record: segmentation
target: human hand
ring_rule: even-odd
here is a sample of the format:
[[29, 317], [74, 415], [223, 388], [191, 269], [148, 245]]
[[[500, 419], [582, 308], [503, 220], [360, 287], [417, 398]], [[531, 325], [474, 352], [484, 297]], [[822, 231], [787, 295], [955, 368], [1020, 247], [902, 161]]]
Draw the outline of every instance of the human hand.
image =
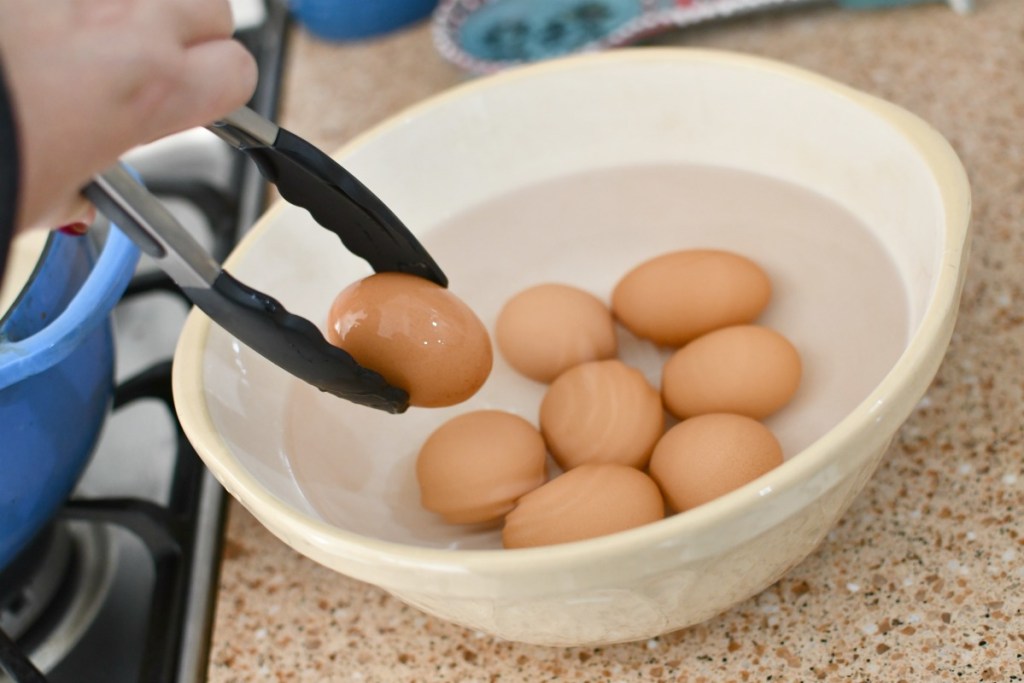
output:
[[92, 176], [113, 164], [120, 155], [135, 146], [184, 129], [209, 123], [247, 102], [256, 85], [257, 63], [243, 45], [231, 39], [233, 24], [229, 0], [0, 0], [0, 51], [16, 117], [20, 141], [21, 181], [17, 228], [60, 225], [82, 219], [91, 210], [79, 192]]

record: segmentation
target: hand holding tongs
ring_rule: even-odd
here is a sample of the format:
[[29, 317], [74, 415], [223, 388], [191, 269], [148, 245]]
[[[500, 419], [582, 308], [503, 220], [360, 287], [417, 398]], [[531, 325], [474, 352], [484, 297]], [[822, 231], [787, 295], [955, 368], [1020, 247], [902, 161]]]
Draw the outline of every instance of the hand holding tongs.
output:
[[[354, 402], [395, 413], [403, 412], [408, 406], [408, 392], [389, 384], [378, 372], [360, 366], [347, 352], [330, 344], [312, 322], [288, 312], [278, 301], [237, 281], [213, 260], [163, 205], [119, 164], [95, 178], [84, 190], [84, 194], [168, 274], [195, 305], [231, 334], [284, 370], [322, 390]], [[365, 259], [376, 272], [395, 271], [417, 275], [447, 287], [447, 277], [401, 221], [364, 185], [321, 150], [245, 107], [207, 128], [252, 159], [266, 179], [275, 184], [286, 201], [309, 210], [316, 222], [339, 236], [347, 250]]]

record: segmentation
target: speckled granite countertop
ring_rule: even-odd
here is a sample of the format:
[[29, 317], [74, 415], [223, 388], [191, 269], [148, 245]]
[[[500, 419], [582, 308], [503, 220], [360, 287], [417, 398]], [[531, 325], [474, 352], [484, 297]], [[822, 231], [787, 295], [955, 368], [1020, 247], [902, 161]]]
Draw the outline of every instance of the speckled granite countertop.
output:
[[[959, 322], [945, 362], [927, 396], [907, 422], [875, 476], [822, 546], [778, 584], [703, 625], [643, 642], [598, 648], [553, 649], [508, 643], [425, 616], [379, 590], [323, 569], [278, 542], [238, 505], [232, 505], [212, 645], [209, 681], [686, 681], [1024, 681], [1024, 0], [979, 0], [975, 14], [961, 17], [940, 4], [861, 14], [822, 7], [749, 17], [675, 34], [658, 42], [731, 49], [772, 57], [806, 67], [902, 105], [931, 122], [952, 142], [966, 165], [974, 190], [974, 245]], [[290, 47], [281, 120], [283, 124], [330, 150], [387, 116], [466, 77], [436, 56], [426, 24], [375, 41], [345, 45], [318, 43], [297, 31]]]

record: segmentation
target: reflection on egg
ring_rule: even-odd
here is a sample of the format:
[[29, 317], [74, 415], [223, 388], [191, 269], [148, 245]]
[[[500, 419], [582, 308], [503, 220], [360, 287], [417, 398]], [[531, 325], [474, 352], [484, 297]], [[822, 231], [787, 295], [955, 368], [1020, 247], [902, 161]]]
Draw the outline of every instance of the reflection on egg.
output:
[[327, 340], [348, 352], [361, 365], [380, 373], [389, 383], [407, 391], [410, 405], [428, 407], [448, 406], [467, 400], [483, 385], [490, 372], [493, 358], [489, 336], [483, 324], [468, 306], [448, 290], [426, 279], [402, 273], [377, 273], [350, 285], [338, 294], [331, 307], [327, 327]]
[[507, 515], [502, 537], [505, 548], [522, 548], [556, 544], [586, 539], [629, 529], [662, 519], [664, 515], [664, 502], [657, 486], [649, 476], [634, 468], [612, 463], [582, 465], [560, 475], [522, 497], [514, 509]]
[[447, 522], [459, 524], [482, 523], [499, 519], [511, 509], [519, 497], [543, 484], [546, 478], [546, 450], [542, 437], [535, 427], [519, 416], [499, 410], [481, 410], [460, 415], [443, 424], [431, 434], [421, 448], [416, 463], [416, 475], [420, 487], [422, 506], [441, 515]]
[[612, 310], [621, 323], [637, 336], [668, 346], [680, 346], [703, 334], [721, 327], [753, 322], [768, 304], [771, 294], [771, 283], [766, 273], [754, 262], [738, 254], [726, 251], [703, 249], [694, 249], [668, 253], [642, 263], [626, 274], [615, 287], [612, 297]]
[[495, 330], [495, 341], [503, 356], [512, 367], [527, 377], [542, 382], [550, 382], [567, 369], [583, 362], [611, 358], [616, 354], [617, 346], [614, 322], [609, 308], [595, 296], [578, 288], [560, 284], [549, 283], [535, 286], [521, 292], [508, 301], [499, 313]]
[[659, 393], [646, 379], [642, 373], [618, 360], [606, 360], [580, 364], [565, 372], [551, 384], [542, 401], [540, 411], [540, 428], [554, 458], [564, 470], [587, 463], [610, 462], [641, 468], [645, 466], [656, 442], [664, 430], [664, 414]]
[[765, 418], [782, 408], [794, 395], [800, 382], [802, 371], [800, 356], [792, 344], [783, 336], [770, 328], [754, 325], [740, 325], [720, 329], [699, 337], [674, 353], [663, 368], [662, 390], [665, 406], [670, 413], [680, 419], [712, 412], [738, 413], [757, 419]]
[[678, 513], [709, 501], [750, 482], [783, 462], [783, 454], [778, 441], [768, 428], [756, 420], [744, 416], [718, 413], [698, 416], [685, 420], [671, 428], [657, 444], [650, 462], [650, 474], [658, 484], [670, 508]]

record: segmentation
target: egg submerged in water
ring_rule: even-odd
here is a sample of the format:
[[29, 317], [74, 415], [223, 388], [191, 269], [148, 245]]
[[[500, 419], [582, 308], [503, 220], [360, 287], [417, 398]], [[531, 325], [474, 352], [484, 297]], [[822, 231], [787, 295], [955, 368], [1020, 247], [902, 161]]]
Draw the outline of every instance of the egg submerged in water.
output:
[[654, 446], [664, 429], [664, 415], [660, 395], [640, 371], [616, 359], [579, 364], [562, 374], [549, 387], [542, 400], [539, 413], [540, 429], [555, 461], [565, 470], [587, 463], [615, 463], [640, 468], [646, 466]]
[[681, 346], [700, 336], [718, 328], [752, 322], [762, 313], [771, 298], [772, 288], [769, 276], [757, 263], [737, 253], [712, 249], [690, 249], [663, 254], [638, 265], [621, 278], [612, 293], [612, 309], [617, 319], [636, 336], [664, 346]]
[[662, 368], [662, 394], [666, 408], [675, 417], [682, 419], [707, 413], [722, 412], [742, 414], [760, 420], [777, 412], [792, 399], [801, 382], [802, 366], [800, 355], [792, 343], [781, 334], [767, 327], [756, 325], [736, 325], [716, 330], [696, 339], [674, 353]]
[[329, 311], [327, 326], [327, 340], [349, 353], [360, 365], [378, 372], [391, 384], [406, 391], [412, 406], [437, 407], [453, 405], [464, 401], [477, 392], [489, 375], [493, 360], [490, 338], [484, 325], [471, 309], [449, 290], [423, 278], [402, 273], [385, 272], [375, 274], [353, 283], [338, 294]]
[[545, 283], [525, 289], [509, 300], [500, 311], [495, 328], [495, 340], [500, 351], [511, 366], [523, 375], [540, 382], [550, 383], [568, 369], [585, 362], [612, 358], [616, 355], [617, 345], [615, 326], [611, 312], [605, 304], [591, 293], [575, 287], [557, 283]]
[[417, 457], [416, 472], [423, 506], [453, 524], [473, 524], [495, 521], [511, 510], [520, 497], [543, 484], [546, 479], [546, 451], [544, 442], [538, 430], [523, 418], [508, 412], [497, 410], [479, 410], [460, 415], [441, 425], [427, 438]]
[[670, 508], [676, 512], [686, 511], [712, 500], [744, 485], [783, 463], [783, 454], [780, 444], [772, 432], [760, 422], [746, 416], [723, 413], [710, 413], [682, 421], [667, 431], [655, 448], [650, 463], [650, 474], [659, 486]]
[[502, 534], [504, 548], [524, 548], [564, 543], [592, 538], [630, 529], [663, 519], [666, 507], [657, 484], [645, 473], [632, 467], [615, 463], [587, 463], [569, 470], [523, 496], [513, 510], [506, 516]]

